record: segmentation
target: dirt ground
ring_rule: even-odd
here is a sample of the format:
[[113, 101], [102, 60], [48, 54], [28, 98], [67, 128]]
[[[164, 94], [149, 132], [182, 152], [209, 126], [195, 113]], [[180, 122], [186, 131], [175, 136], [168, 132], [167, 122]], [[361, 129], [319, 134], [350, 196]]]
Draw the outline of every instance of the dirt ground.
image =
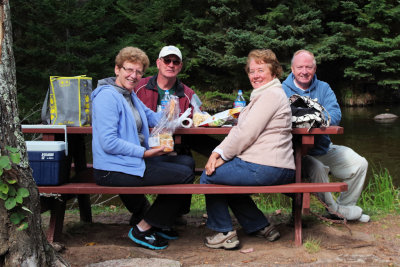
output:
[[[128, 224], [129, 214], [124, 212], [95, 215], [92, 223], [80, 223], [78, 214], [67, 214], [65, 219], [63, 239], [61, 245], [66, 247], [60, 252], [62, 256], [74, 267], [116, 259], [139, 258], [159, 258], [179, 261], [183, 267], [190, 266], [400, 266], [400, 215], [389, 215], [382, 218], [374, 218], [370, 223], [348, 222], [348, 228], [339, 224], [331, 224], [318, 220], [313, 216], [303, 218], [303, 242], [313, 240], [307, 243], [320, 243], [319, 248], [314, 253], [304, 245], [299, 247], [294, 246], [294, 229], [290, 226], [288, 217], [282, 214], [269, 216], [270, 220], [276, 224], [281, 234], [281, 238], [277, 241], [272, 243], [261, 238], [248, 236], [237, 225], [241, 245], [239, 249], [233, 251], [210, 249], [204, 246], [203, 241], [205, 236], [211, 233], [205, 226], [205, 221], [201, 215], [195, 216], [187, 216], [188, 225], [177, 228], [181, 236], [178, 240], [171, 241], [167, 249], [159, 251], [150, 250], [137, 246], [126, 236], [130, 228]], [[43, 218], [44, 224], [48, 219], [45, 214]]]

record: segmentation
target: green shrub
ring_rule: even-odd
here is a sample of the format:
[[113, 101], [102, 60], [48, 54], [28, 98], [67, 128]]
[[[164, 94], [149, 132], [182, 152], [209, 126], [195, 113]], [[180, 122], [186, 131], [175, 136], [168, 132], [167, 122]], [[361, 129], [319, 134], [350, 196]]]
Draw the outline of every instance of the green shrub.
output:
[[393, 184], [391, 176], [386, 168], [377, 170], [374, 167], [372, 170], [372, 176], [369, 181], [366, 187], [363, 191], [360, 199], [359, 204], [363, 209], [371, 212], [382, 213], [400, 212], [400, 190], [395, 188]]

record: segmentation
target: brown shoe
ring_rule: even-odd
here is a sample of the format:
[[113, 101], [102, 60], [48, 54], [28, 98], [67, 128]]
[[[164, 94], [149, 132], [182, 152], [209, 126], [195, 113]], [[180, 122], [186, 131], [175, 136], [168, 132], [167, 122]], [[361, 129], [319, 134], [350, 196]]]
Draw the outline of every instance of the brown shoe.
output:
[[208, 247], [213, 248], [217, 248], [232, 249], [237, 248], [240, 244], [236, 231], [234, 230], [235, 231], [230, 231], [226, 236], [222, 233], [218, 233], [213, 236], [206, 237], [205, 244]]
[[257, 231], [255, 235], [258, 237], [262, 237], [267, 239], [268, 241], [272, 242], [277, 240], [280, 238], [280, 234], [276, 228], [275, 228], [272, 224], [267, 227], [258, 231]]

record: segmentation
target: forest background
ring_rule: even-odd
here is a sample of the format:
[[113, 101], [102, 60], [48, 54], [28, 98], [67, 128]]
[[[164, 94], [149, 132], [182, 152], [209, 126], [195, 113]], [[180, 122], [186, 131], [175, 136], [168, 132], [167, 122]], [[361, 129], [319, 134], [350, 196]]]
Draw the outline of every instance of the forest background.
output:
[[290, 72], [290, 59], [297, 49], [308, 49], [316, 55], [318, 67], [317, 71], [318, 79], [329, 82], [342, 105], [364, 105], [376, 102], [400, 101], [400, 0], [316, 1], [211, 0], [44, 0], [36, 1], [14, 0], [10, 1], [17, 75], [17, 85], [20, 116], [23, 123], [40, 123], [40, 111], [49, 83], [49, 76], [72, 76], [84, 74], [93, 78], [94, 88], [100, 78], [114, 76], [114, 59], [119, 50], [126, 46], [135, 46], [145, 50], [152, 64], [144, 76], [154, 75], [157, 71], [155, 61], [161, 48], [165, 45], [176, 45], [182, 50], [184, 63], [180, 78], [203, 98], [233, 98], [239, 88], [250, 93], [251, 88], [244, 68], [247, 55], [254, 48], [269, 48], [275, 52], [284, 69], [283, 81]]

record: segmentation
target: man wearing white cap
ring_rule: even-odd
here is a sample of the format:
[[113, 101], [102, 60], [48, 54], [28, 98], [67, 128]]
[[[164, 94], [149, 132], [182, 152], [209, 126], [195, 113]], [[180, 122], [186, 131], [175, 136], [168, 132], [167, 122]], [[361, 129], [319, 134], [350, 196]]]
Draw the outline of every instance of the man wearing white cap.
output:
[[[176, 47], [171, 45], [169, 46], [164, 46], [161, 50], [158, 58], [156, 62], [159, 74], [141, 79], [134, 91], [139, 98], [146, 106], [154, 111], [157, 111], [166, 90], [169, 90], [169, 94], [179, 97], [179, 106], [181, 115], [185, 111], [190, 107], [192, 107], [191, 102], [194, 101], [200, 106], [201, 102], [193, 90], [181, 82], [177, 77], [181, 70], [183, 65], [182, 60], [182, 52]], [[180, 154], [191, 155], [190, 150], [188, 146], [175, 146], [175, 150]], [[143, 214], [139, 213], [132, 215], [130, 225], [140, 218]], [[177, 218], [176, 224], [186, 224], [186, 221], [182, 216]], [[188, 206], [183, 207], [181, 214], [187, 214], [190, 210], [190, 202]], [[151, 204], [145, 204], [142, 210], [146, 210]], [[184, 141], [187, 142], [194, 143], [188, 140]]]
[[157, 111], [157, 108], [160, 104], [161, 99], [163, 98], [166, 90], [169, 90], [170, 95], [174, 95], [179, 97], [179, 105], [181, 113], [185, 112], [187, 108], [191, 107], [191, 101], [197, 101], [200, 107], [200, 101], [193, 90], [181, 82], [177, 77], [181, 70], [183, 65], [182, 60], [182, 52], [176, 47], [171, 45], [169, 46], [164, 46], [161, 50], [158, 58], [156, 62], [158, 70], [158, 74], [150, 77], [143, 78], [136, 87], [134, 91], [142, 102], [148, 107], [154, 111]]

